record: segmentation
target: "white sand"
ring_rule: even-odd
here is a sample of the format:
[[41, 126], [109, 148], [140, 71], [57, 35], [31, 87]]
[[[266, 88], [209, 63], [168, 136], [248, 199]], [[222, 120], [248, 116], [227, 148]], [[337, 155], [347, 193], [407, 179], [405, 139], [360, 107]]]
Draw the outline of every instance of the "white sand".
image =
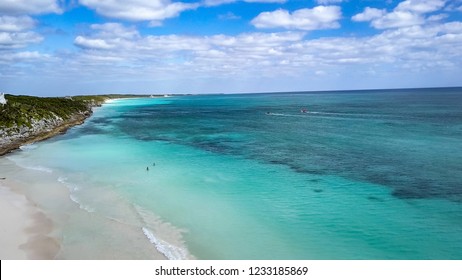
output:
[[0, 185], [0, 248], [0, 259], [4, 260], [7, 259], [27, 259], [27, 253], [19, 248], [19, 247], [27, 242], [28, 238], [26, 231], [27, 227], [31, 224], [32, 217], [30, 215], [30, 208], [31, 206], [25, 196], [13, 192], [5, 186]]
[[40, 259], [53, 259], [59, 251], [60, 246], [57, 240], [47, 235], [53, 230], [52, 223], [40, 209], [35, 206], [23, 195], [15, 192], [6, 185], [10, 182], [1, 179], [0, 186], [0, 259], [5, 260]]

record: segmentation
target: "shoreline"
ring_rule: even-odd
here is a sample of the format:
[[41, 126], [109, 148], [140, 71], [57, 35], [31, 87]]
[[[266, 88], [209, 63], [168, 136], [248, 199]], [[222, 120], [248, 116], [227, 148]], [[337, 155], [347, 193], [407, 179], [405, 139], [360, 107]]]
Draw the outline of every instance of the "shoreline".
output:
[[[33, 128], [28, 128], [23, 131], [17, 131], [12, 136], [3, 134], [1, 130], [6, 128], [0, 128], [0, 135], [5, 138], [0, 143], [0, 156], [3, 156], [11, 152], [20, 148], [20, 146], [42, 141], [64, 133], [69, 129], [75, 126], [83, 124], [87, 118], [91, 117], [93, 113], [93, 108], [100, 107], [107, 103], [111, 103], [117, 100], [123, 99], [142, 98], [146, 98], [145, 96], [133, 97], [108, 97], [103, 95], [104, 100], [96, 101], [92, 100], [87, 103], [87, 109], [84, 111], [74, 113], [69, 119], [56, 122], [51, 124], [47, 124], [36, 132]], [[50, 122], [54, 120], [41, 119], [40, 121]], [[24, 127], [18, 127], [17, 130], [24, 130]], [[7, 139], [11, 137], [11, 141]]]
[[65, 133], [69, 129], [75, 126], [83, 124], [86, 119], [92, 115], [90, 111], [88, 114], [84, 114], [70, 120], [55, 127], [48, 131], [46, 130], [23, 138], [23, 137], [19, 136], [19, 138], [15, 140], [10, 143], [0, 147], [0, 157], [20, 148], [21, 146], [48, 139], [53, 137]]
[[52, 124], [50, 128], [46, 126], [35, 133], [32, 128], [30, 128], [24, 132], [18, 132], [12, 136], [8, 136], [11, 140], [5, 139], [4, 143], [0, 143], [0, 156], [5, 155], [15, 150], [19, 149], [19, 147], [36, 142], [45, 140], [60, 134], [66, 133], [67, 130], [75, 126], [83, 124], [87, 118], [91, 117], [93, 113], [93, 106], [90, 106], [87, 111], [78, 113], [74, 115], [68, 119], [55, 125]]
[[[49, 236], [54, 229], [53, 222], [39, 207], [24, 194], [19, 193], [17, 186], [7, 178], [2, 177], [0, 181], [0, 222], [3, 228], [0, 232], [0, 246], [2, 249], [0, 255], [0, 259], [33, 260], [47, 260], [55, 259], [59, 252], [60, 248], [60, 242], [56, 238]], [[13, 136], [13, 140], [9, 143], [0, 146], [0, 158], [19, 149], [21, 146], [45, 140], [64, 133], [69, 129], [75, 126], [83, 124], [93, 113], [93, 107], [99, 107], [107, 101], [107, 100], [101, 104], [93, 104], [84, 112], [80, 112], [74, 115], [68, 120], [62, 122], [50, 129], [45, 129], [24, 137], [23, 135]]]
[[[66, 218], [77, 217], [76, 219], [97, 221], [102, 217], [96, 217], [84, 210], [78, 202], [72, 200], [67, 188], [56, 187], [52, 190], [48, 189], [44, 194], [40, 187], [37, 194], [37, 187], [34, 181], [39, 182], [39, 185], [50, 186], [50, 180], [41, 181], [36, 170], [29, 170], [15, 164], [0, 163], [0, 201], [0, 223], [2, 227], [0, 231], [0, 259], [13, 260], [42, 260], [65, 259], [125, 259], [124, 255], [106, 255], [112, 252], [94, 254], [97, 249], [91, 247], [91, 242], [80, 247], [69, 245], [69, 235], [65, 231], [67, 222]], [[8, 161], [8, 153], [16, 153], [21, 146], [40, 141], [65, 133], [70, 128], [84, 123], [93, 113], [93, 109], [106, 103], [110, 103], [114, 99], [108, 99], [101, 104], [90, 106], [87, 112], [74, 115], [70, 120], [63, 122], [49, 130], [15, 139], [13, 143], [0, 148], [0, 159]], [[127, 230], [131, 233], [140, 231], [137, 238], [142, 238], [148, 247], [144, 250], [150, 252], [140, 259], [166, 259], [165, 254], [150, 246], [156, 246], [142, 230], [132, 227], [129, 229], [125, 228], [120, 230]], [[54, 200], [64, 207], [60, 210], [45, 204], [43, 196], [54, 197]], [[106, 221], [106, 229], [125, 225], [117, 221]], [[84, 229], [91, 232], [95, 230], [90, 226]], [[35, 192], [29, 190], [30, 187], [35, 188]], [[135, 254], [134, 259], [141, 258]], [[103, 250], [104, 246], [98, 250]]]
[[[44, 214], [44, 211], [40, 208], [24, 194], [20, 193], [17, 186], [7, 178], [2, 177], [0, 181], [0, 223], [3, 229], [0, 232], [0, 246], [2, 249], [0, 253], [0, 259], [9, 259], [22, 260], [33, 259], [37, 260], [42, 259], [46, 260], [55, 259], [59, 252], [60, 248], [60, 242], [55, 238], [48, 236], [54, 229], [52, 220]], [[0, 158], [19, 149], [21, 146], [48, 139], [64, 133], [69, 129], [75, 126], [83, 124], [88, 117], [92, 116], [94, 106], [88, 106], [87, 111], [78, 113], [74, 115], [68, 120], [62, 122], [49, 129], [45, 128], [29, 135], [25, 136], [21, 134], [12, 136], [10, 143], [1, 143], [0, 148]], [[100, 107], [103, 104], [92, 104]]]

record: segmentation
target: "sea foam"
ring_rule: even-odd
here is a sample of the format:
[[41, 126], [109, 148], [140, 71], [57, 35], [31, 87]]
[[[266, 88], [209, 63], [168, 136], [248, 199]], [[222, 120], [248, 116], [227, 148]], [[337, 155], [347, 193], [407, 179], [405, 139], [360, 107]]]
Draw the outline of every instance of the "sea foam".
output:
[[182, 237], [182, 230], [175, 227], [171, 224], [162, 220], [162, 219], [150, 211], [135, 204], [134, 209], [139, 216], [142, 223], [142, 230], [144, 234], [160, 253], [161, 253], [167, 258], [171, 260], [181, 260], [194, 258], [190, 253], [184, 244]]
[[156, 237], [150, 230], [145, 227], [141, 227], [144, 234], [149, 240], [155, 246], [157, 250], [170, 260], [181, 260], [188, 259], [189, 254], [186, 249], [180, 248], [169, 243]]
[[31, 144], [22, 145], [18, 148], [23, 151], [33, 150], [37, 148], [38, 146], [35, 144], [33, 143]]

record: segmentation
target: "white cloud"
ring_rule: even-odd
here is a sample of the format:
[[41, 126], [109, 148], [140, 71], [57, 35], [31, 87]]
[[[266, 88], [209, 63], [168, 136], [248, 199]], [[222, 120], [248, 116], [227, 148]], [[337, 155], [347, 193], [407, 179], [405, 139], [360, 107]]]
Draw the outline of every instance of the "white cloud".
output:
[[172, 2], [168, 0], [78, 0], [81, 4], [95, 10], [98, 13], [107, 17], [133, 21], [152, 21], [153, 26], [168, 18], [172, 18], [177, 16], [183, 11], [197, 8], [198, 4], [185, 3], [181, 2]]
[[462, 43], [462, 23], [436, 23], [430, 26], [414, 26], [387, 30], [375, 36], [363, 37], [305, 39], [305, 32], [247, 33], [234, 36], [225, 35], [201, 36], [166, 35], [158, 36], [137, 34], [131, 37], [123, 35], [134, 28], [115, 25], [123, 36], [117, 36], [118, 32], [110, 32], [107, 25], [92, 28], [94, 33], [84, 38], [95, 40], [103, 40], [114, 47], [107, 49], [96, 49], [82, 48], [78, 57], [72, 61], [75, 69], [85, 69], [89, 79], [102, 73], [111, 73], [107, 78], [115, 81], [133, 76], [140, 80], [175, 81], [173, 87], [183, 84], [185, 89], [190, 89], [195, 85], [191, 81], [214, 81], [222, 91], [230, 90], [223, 81], [242, 81], [249, 77], [256, 77], [266, 81], [265, 85], [271, 85], [270, 81], [285, 80], [285, 86], [290, 87], [286, 79], [295, 79], [300, 86], [310, 75], [315, 79], [331, 79], [335, 76], [342, 77], [354, 75], [365, 78], [356, 80], [356, 83], [368, 82], [365, 77], [379, 77], [397, 73], [423, 73], [429, 69], [452, 72], [462, 65], [462, 51], [459, 47]]
[[0, 0], [0, 13], [11, 15], [37, 14], [52, 13], [61, 13], [62, 11], [59, 4], [57, 0]]
[[[196, 92], [201, 90], [226, 92], [242, 90], [292, 90], [295, 85], [301, 89], [310, 89], [315, 81], [324, 81], [324, 85], [335, 86], [335, 78], [342, 82], [340, 87], [393, 86], [395, 81], [409, 81], [408, 77], [426, 79], [436, 73], [443, 77], [460, 75], [462, 68], [462, 22], [441, 23], [442, 17], [437, 11], [426, 16], [427, 21], [433, 16], [431, 24], [417, 24], [378, 31], [378, 35], [358, 37], [330, 37], [310, 39], [305, 31], [291, 31], [270, 33], [262, 32], [245, 33], [233, 36], [221, 34], [210, 36], [162, 35], [142, 35], [135, 27], [118, 23], [94, 24], [74, 38], [77, 51], [61, 54], [57, 53], [52, 57], [36, 52], [22, 52], [13, 56], [16, 48], [42, 40], [39, 35], [27, 31], [27, 25], [16, 24], [25, 28], [15, 32], [0, 32], [0, 59], [2, 74], [30, 77], [32, 73], [46, 73], [47, 77], [65, 77], [79, 84], [91, 83], [101, 85], [103, 93], [109, 89], [120, 90], [124, 84], [127, 91], [156, 90], [162, 84], [165, 91]], [[361, 19], [375, 20], [393, 12], [365, 13]], [[26, 61], [40, 61], [24, 67]], [[378, 76], [384, 81], [380, 84], [375, 83]], [[255, 81], [254, 88], [245, 81]], [[82, 91], [83, 87], [75, 86], [75, 91]], [[294, 20], [295, 12], [289, 15], [290, 20]], [[67, 82], [63, 82], [64, 89], [69, 88]], [[294, 23], [289, 21], [291, 28], [295, 30]], [[13, 74], [21, 71], [28, 72], [24, 74]], [[437, 81], [436, 77], [429, 80]], [[413, 85], [423, 85], [417, 82]]]
[[414, 12], [420, 14], [432, 12], [442, 9], [445, 6], [446, 0], [408, 0], [401, 2], [395, 9], [395, 11], [405, 11]]
[[[426, 14], [438, 11], [444, 8], [446, 1], [444, 0], [407, 0], [398, 4], [392, 12], [388, 12], [384, 10], [366, 7], [363, 12], [352, 17], [352, 21], [370, 21], [372, 27], [379, 29], [397, 28], [424, 24], [428, 19], [425, 15]], [[435, 21], [435, 17], [429, 19], [431, 21]]]
[[136, 38], [140, 36], [138, 31], [133, 27], [127, 27], [121, 24], [117, 23], [106, 23], [104, 24], [95, 24], [91, 25], [91, 29], [99, 31], [98, 32], [98, 36], [105, 38], [112, 38], [114, 37], [126, 39], [131, 39]]
[[74, 44], [79, 47], [84, 49], [99, 50], [119, 49], [123, 47], [127, 44], [132, 45], [131, 41], [137, 40], [140, 36], [137, 30], [132, 27], [128, 28], [118, 23], [107, 23], [103, 24], [95, 24], [91, 25], [91, 29], [97, 31], [97, 32], [93, 37], [77, 36], [74, 41]]
[[430, 22], [440, 21], [449, 17], [447, 14], [439, 14], [435, 15], [429, 16], [427, 20]]
[[82, 66], [95, 68], [95, 72], [103, 72], [99, 67], [111, 67], [111, 72], [118, 73], [122, 76], [127, 74], [127, 65], [136, 68], [139, 73], [147, 73], [156, 77], [180, 76], [195, 77], [221, 77], [258, 75], [267, 77], [286, 76], [296, 76], [312, 69], [313, 73], [330, 73], [334, 70], [338, 72], [344, 70], [346, 74], [353, 69], [367, 69], [367, 73], [376, 73], [386, 68], [397, 70], [411, 68], [418, 72], [433, 67], [460, 67], [462, 60], [462, 23], [458, 22], [435, 24], [427, 27], [419, 25], [387, 30], [375, 36], [360, 38], [322, 38], [311, 40], [304, 39], [305, 32], [253, 33], [247, 33], [234, 36], [223, 35], [205, 36], [184, 36], [180, 35], [142, 36], [132, 28], [118, 24], [92, 25], [93, 35], [76, 37], [75, 44], [82, 49], [78, 61]]
[[345, 0], [316, 0], [316, 1], [318, 4], [323, 5], [334, 4], [343, 2]]
[[239, 1], [237, 0], [205, 0], [200, 4], [207, 7], [217, 6], [232, 3]]
[[42, 42], [43, 38], [37, 34], [33, 32], [0, 32], [0, 50], [3, 49], [7, 49], [22, 48], [30, 44], [35, 43]]
[[46, 54], [43, 54], [36, 51], [23, 51], [25, 52], [20, 52], [16, 53], [13, 55], [11, 57], [12, 60], [22, 60], [22, 61], [26, 60], [30, 61], [31, 60], [41, 60], [50, 58], [50, 55]]
[[288, 1], [286, 0], [243, 0], [244, 2], [253, 3], [284, 3]]
[[338, 21], [341, 17], [341, 11], [339, 6], [318, 6], [311, 9], [303, 9], [297, 10], [290, 14], [287, 10], [280, 9], [272, 12], [262, 12], [250, 22], [257, 28], [280, 28], [306, 30], [329, 29], [340, 27]]
[[383, 17], [386, 13], [386, 10], [382, 9], [378, 9], [374, 8], [366, 7], [364, 11], [361, 13], [357, 14], [354, 16], [352, 18], [353, 21], [368, 21], [379, 18]]
[[[0, 52], [0, 64], [2, 67], [7, 67], [12, 64], [19, 63], [29, 63], [31, 62], [36, 63], [45, 62], [53, 60], [53, 59], [50, 55], [41, 53], [36, 51], [24, 51], [20, 52]], [[0, 75], [6, 73], [0, 73]]]
[[201, 4], [203, 6], [209, 7], [212, 6], [217, 6], [226, 4], [233, 3], [241, 1], [249, 3], [284, 3], [288, 1], [286, 0], [203, 0]]
[[109, 44], [104, 40], [102, 39], [94, 39], [86, 38], [78, 35], [74, 41], [74, 44], [79, 47], [89, 49], [110, 49], [115, 47]]
[[23, 48], [31, 44], [38, 43], [42, 41], [43, 37], [32, 31], [30, 29], [34, 28], [36, 24], [35, 20], [34, 20], [28, 16], [0, 16], [0, 50], [11, 49]]
[[418, 25], [425, 23], [424, 17], [418, 14], [407, 11], [394, 11], [372, 21], [372, 26], [378, 29], [384, 29], [391, 28], [404, 27]]
[[0, 31], [9, 32], [15, 32], [22, 31], [33, 28], [35, 25], [35, 21], [31, 18], [27, 16], [21, 16], [17, 17], [11, 16], [0, 16]]
[[[38, 43], [42, 41], [43, 37], [35, 32], [31, 31], [36, 25], [36, 21], [27, 15], [33, 15], [49, 13], [61, 13], [61, 9], [60, 6], [56, 0], [0, 0], [0, 51], [22, 48], [29, 46], [27, 45]], [[9, 56], [13, 57], [15, 55], [7, 52]], [[0, 55], [5, 56], [5, 52]]]
[[90, 36], [77, 36], [74, 41], [75, 45], [87, 51], [93, 51], [98, 50], [104, 53], [108, 50], [119, 53], [123, 57], [129, 58], [165, 54], [171, 55], [175, 53], [192, 52], [195, 54], [204, 53], [210, 51], [227, 52], [236, 52], [237, 49], [245, 50], [246, 54], [240, 52], [239, 56], [247, 56], [263, 48], [267, 51], [272, 48], [277, 47], [284, 42], [289, 42], [300, 41], [304, 34], [296, 32], [272, 33], [248, 33], [235, 36], [217, 35], [204, 37], [172, 35], [152, 36], [141, 36], [133, 27], [129, 27], [116, 23], [109, 23], [100, 25], [92, 25], [91, 29], [97, 32]]

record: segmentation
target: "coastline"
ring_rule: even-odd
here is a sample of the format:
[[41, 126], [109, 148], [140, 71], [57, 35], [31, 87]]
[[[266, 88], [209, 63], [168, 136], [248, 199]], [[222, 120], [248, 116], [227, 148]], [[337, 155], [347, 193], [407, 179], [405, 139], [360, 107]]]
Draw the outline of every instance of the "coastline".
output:
[[42, 141], [48, 139], [57, 135], [65, 133], [69, 128], [82, 124], [83, 124], [86, 119], [91, 116], [91, 113], [79, 115], [67, 121], [56, 126], [50, 130], [45, 130], [28, 136], [22, 137], [24, 136], [19, 136], [14, 140], [10, 143], [0, 146], [0, 157], [8, 153], [17, 149], [21, 146], [35, 142]]
[[[107, 98], [103, 103], [88, 105], [88, 111], [75, 114], [69, 120], [64, 121], [50, 129], [44, 130], [34, 134], [18, 138], [8, 145], [0, 145], [0, 223], [2, 227], [0, 231], [0, 259], [11, 260], [42, 260], [65, 259], [128, 259], [166, 259], [165, 254], [153, 248], [153, 244], [142, 228], [137, 228], [116, 220], [102, 221], [99, 215], [94, 215], [81, 207], [78, 201], [73, 201], [69, 188], [63, 188], [62, 183], [50, 178], [49, 173], [38, 170], [31, 170], [18, 165], [9, 159], [8, 153], [16, 153], [21, 146], [48, 139], [57, 135], [65, 133], [69, 128], [82, 124], [92, 115], [93, 109], [113, 100]], [[80, 246], [69, 244], [69, 234], [66, 230], [68, 219], [88, 222], [84, 230], [91, 233], [97, 230], [91, 226], [95, 223], [105, 223], [105, 230], [120, 227], [120, 232], [135, 239], [142, 239], [145, 244], [142, 248], [138, 248], [139, 253], [132, 256], [126, 252], [119, 253], [110, 248], [112, 240], [102, 241], [100, 246], [94, 246], [91, 239], [88, 243], [83, 239], [77, 242], [83, 242]], [[55, 204], [50, 206], [46, 201], [47, 199], [54, 200]]]
[[[35, 259], [54, 259], [57, 255], [60, 249], [60, 244], [57, 238], [48, 236], [54, 229], [52, 220], [44, 214], [42, 210], [25, 195], [18, 192], [18, 189], [14, 182], [2, 177], [0, 181], [0, 223], [3, 227], [0, 231], [0, 246], [2, 249], [0, 253], [0, 259], [14, 259], [18, 260]], [[13, 135], [12, 140], [8, 143], [3, 142], [0, 146], [0, 157], [1, 157], [20, 148], [21, 146], [36, 142], [45, 140], [64, 133], [70, 128], [84, 123], [86, 119], [92, 115], [94, 106], [100, 106], [103, 104], [90, 104], [86, 112], [80, 112], [74, 115], [68, 120], [59, 123], [51, 128], [47, 128], [25, 135]]]
[[[57, 255], [60, 249], [60, 244], [57, 238], [49, 236], [53, 229], [53, 223], [51, 219], [45, 215], [43, 211], [25, 195], [20, 193], [16, 184], [7, 178], [2, 177], [0, 181], [0, 223], [3, 227], [0, 231], [0, 246], [2, 249], [0, 253], [0, 259], [14, 259], [18, 260], [35, 259], [54, 259]], [[0, 157], [5, 155], [18, 149], [24, 145], [48, 139], [55, 136], [66, 132], [70, 128], [84, 123], [85, 120], [93, 114], [92, 110], [93, 106], [88, 106], [88, 110], [84, 112], [80, 112], [74, 115], [68, 120], [60, 122], [50, 128], [47, 126], [37, 131], [27, 131], [25, 135], [21, 133], [6, 138], [0, 145]], [[93, 104], [91, 105], [101, 106], [101, 104]]]
[[19, 148], [21, 146], [48, 139], [57, 135], [66, 133], [65, 132], [70, 128], [84, 123], [86, 119], [90, 117], [93, 113], [93, 109], [120, 99], [143, 98], [144, 96], [120, 95], [99, 95], [95, 96], [75, 96], [75, 102], [83, 101], [86, 108], [82, 111], [75, 111], [67, 120], [55, 115], [53, 118], [44, 118], [40, 120], [30, 119], [32, 126], [18, 126], [14, 129], [6, 127], [0, 127], [0, 157]]

